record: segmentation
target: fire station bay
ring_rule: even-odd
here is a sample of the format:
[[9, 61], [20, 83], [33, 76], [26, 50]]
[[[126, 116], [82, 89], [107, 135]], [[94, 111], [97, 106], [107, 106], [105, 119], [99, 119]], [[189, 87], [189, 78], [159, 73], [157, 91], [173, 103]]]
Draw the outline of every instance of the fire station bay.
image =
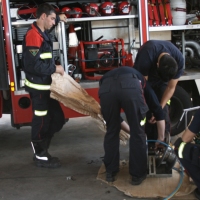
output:
[[5, 200], [112, 200], [150, 199], [177, 200], [193, 200], [200, 199], [200, 31], [200, 0], [81, 0], [77, 1], [65, 0], [0, 0], [0, 161], [0, 199]]

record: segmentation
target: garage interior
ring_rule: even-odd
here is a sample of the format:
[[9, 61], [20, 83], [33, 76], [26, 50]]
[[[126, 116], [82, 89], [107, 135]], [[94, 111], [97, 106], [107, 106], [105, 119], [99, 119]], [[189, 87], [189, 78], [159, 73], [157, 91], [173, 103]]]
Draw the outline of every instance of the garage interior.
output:
[[[119, 200], [139, 199], [143, 200], [156, 199], [166, 199], [165, 197], [155, 196], [155, 190], [160, 190], [161, 181], [158, 179], [154, 186], [150, 177], [147, 178], [150, 183], [155, 188], [151, 190], [142, 183], [141, 186], [135, 186], [128, 184], [129, 189], [133, 188], [132, 197], [129, 193], [125, 192], [126, 188], [121, 189], [114, 184], [109, 184], [104, 181], [104, 175], [100, 176], [99, 174], [103, 168], [103, 158], [104, 154], [103, 143], [105, 133], [100, 130], [94, 120], [90, 117], [86, 117], [70, 118], [61, 131], [54, 136], [49, 151], [52, 156], [58, 157], [61, 161], [61, 167], [57, 169], [53, 169], [39, 168], [34, 165], [33, 158], [33, 153], [30, 142], [31, 134], [31, 126], [25, 126], [18, 129], [11, 127], [12, 120], [10, 115], [4, 114], [0, 121], [0, 200], [47, 200], [63, 200], [67, 199], [74, 200], [92, 200], [96, 199], [101, 200], [108, 200], [112, 199]], [[140, 45], [138, 23], [137, 16], [134, 15], [138, 10], [133, 10], [130, 15], [124, 16], [121, 20], [119, 16], [113, 19], [106, 21], [102, 20], [92, 21], [88, 20], [84, 22], [75, 21], [69, 19], [69, 23], [65, 25], [67, 33], [69, 25], [74, 24], [77, 29], [77, 35], [79, 40], [94, 41], [102, 38], [105, 39], [123, 38], [124, 42], [124, 49], [131, 52], [134, 58]], [[182, 48], [182, 42], [194, 48], [186, 48], [186, 62], [188, 69], [195, 68], [200, 62], [196, 50], [198, 49], [197, 42], [199, 42], [199, 28], [196, 30], [189, 29], [183, 32], [182, 29], [172, 31], [168, 29], [164, 30], [156, 30], [157, 27], [150, 27], [149, 35], [149, 39], [170, 40], [180, 49]], [[13, 20], [10, 36], [14, 38], [7, 41], [13, 41], [13, 46], [21, 47], [21, 42], [28, 27], [26, 26], [27, 18], [21, 24]], [[25, 76], [21, 70], [21, 51], [14, 51], [16, 76], [17, 92], [21, 93], [23, 89]], [[194, 105], [199, 105], [200, 101], [197, 88], [193, 81], [188, 81], [188, 75], [182, 78], [177, 87], [181, 86], [190, 94], [195, 94], [192, 96]], [[96, 62], [94, 66], [89, 66], [89, 71], [93, 70], [87, 79], [86, 74], [81, 74], [82, 80], [78, 80], [83, 82], [85, 77], [87, 85], [91, 85], [91, 79], [95, 79], [93, 76], [101, 76], [103, 72], [96, 68]], [[179, 196], [174, 195], [171, 199], [180, 200], [178, 199], [192, 200], [196, 199], [193, 193], [194, 185], [190, 184], [191, 187], [185, 189], [185, 195]], [[70, 56], [68, 54], [68, 62], [78, 66], [73, 76], [78, 74], [86, 68], [82, 66], [84, 62], [77, 64], [77, 54]], [[125, 146], [120, 145], [120, 158], [121, 162], [128, 162], [129, 154], [128, 144]], [[170, 105], [174, 107], [174, 118], [177, 122], [178, 109], [182, 114], [182, 108], [177, 107], [176, 101]], [[17, 115], [27, 116], [31, 117], [31, 115], [24, 114], [24, 109], [12, 108], [12, 112]], [[126, 182], [120, 184], [126, 187], [130, 177], [126, 174], [122, 179]], [[181, 133], [171, 138], [171, 144], [181, 135]], [[54, 51], [55, 57], [59, 57], [59, 48]], [[142, 198], [142, 192], [149, 193], [147, 198]], [[199, 74], [192, 74], [192, 79], [198, 79]], [[186, 98], [187, 92], [181, 100], [183, 104]], [[115, 62], [111, 63], [108, 67], [115, 67]], [[166, 182], [162, 182], [166, 188], [170, 185]], [[17, 8], [13, 7], [14, 13], [16, 13]], [[164, 180], [171, 179], [171, 178], [165, 176]], [[183, 33], [185, 34], [185, 39], [182, 41]], [[64, 41], [63, 45], [67, 45], [68, 41]], [[100, 63], [105, 65], [100, 67], [107, 67], [105, 63]], [[57, 62], [65, 62], [58, 59]], [[196, 42], [187, 41], [191, 39]], [[137, 193], [133, 192], [137, 189]], [[113, 48], [110, 49], [112, 53]]]

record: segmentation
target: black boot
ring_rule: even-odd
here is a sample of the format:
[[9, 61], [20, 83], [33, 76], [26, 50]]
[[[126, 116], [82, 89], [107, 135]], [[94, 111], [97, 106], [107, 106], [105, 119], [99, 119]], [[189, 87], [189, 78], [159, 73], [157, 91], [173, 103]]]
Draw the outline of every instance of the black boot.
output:
[[[50, 147], [52, 137], [48, 138], [45, 139], [47, 147], [47, 152], [49, 148], [49, 145]], [[55, 160], [56, 162], [56, 160], [60, 162], [59, 158], [57, 157], [51, 157], [51, 159]], [[51, 156], [50, 153], [49, 156]]]
[[[47, 150], [48, 150], [51, 142], [52, 137], [46, 139]], [[53, 159], [59, 161], [59, 158], [55, 157], [51, 157]], [[48, 155], [50, 156], [50, 154]]]
[[36, 166], [40, 167], [51, 168], [57, 168], [61, 166], [59, 159], [55, 157], [53, 157], [49, 154], [47, 150], [48, 145], [47, 140], [41, 140], [39, 141], [33, 141], [31, 142], [34, 154], [34, 158], [33, 159], [36, 165]]

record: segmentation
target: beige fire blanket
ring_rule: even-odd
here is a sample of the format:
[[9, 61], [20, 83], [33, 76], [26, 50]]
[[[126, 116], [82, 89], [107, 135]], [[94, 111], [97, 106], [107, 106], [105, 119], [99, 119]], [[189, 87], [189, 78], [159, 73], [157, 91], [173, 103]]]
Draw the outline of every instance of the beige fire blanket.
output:
[[[179, 188], [180, 180], [180, 173], [176, 170], [172, 170], [172, 176], [170, 177], [146, 177], [148, 178], [141, 183], [141, 184], [136, 186], [131, 184], [131, 177], [129, 173], [129, 162], [121, 159], [120, 164], [120, 170], [116, 177], [116, 181], [112, 183], [108, 183], [105, 179], [106, 179], [106, 172], [104, 164], [100, 167], [97, 177], [97, 179], [102, 181], [108, 184], [108, 185], [116, 187], [119, 191], [123, 192], [126, 195], [132, 197], [150, 199], [154, 198], [155, 199], [172, 199], [172, 198], [178, 200], [183, 199], [188, 200], [192, 200], [196, 199], [193, 193], [192, 192], [196, 189], [196, 185], [192, 182], [190, 181], [188, 176], [184, 172], [184, 176], [183, 181], [180, 187]], [[179, 163], [177, 162], [175, 166], [178, 170], [179, 168]]]
[[[85, 115], [88, 115], [95, 119], [98, 124], [99, 128], [105, 132], [106, 130], [105, 123], [101, 114], [100, 107], [99, 103], [82, 88], [80, 84], [75, 81], [72, 77], [65, 73], [62, 77], [59, 73], [54, 73], [52, 76], [52, 83], [50, 88], [51, 92], [51, 98], [55, 99], [62, 103], [65, 106], [75, 111]], [[121, 144], [125, 144], [129, 138], [129, 134], [128, 134], [121, 130], [120, 133]]]

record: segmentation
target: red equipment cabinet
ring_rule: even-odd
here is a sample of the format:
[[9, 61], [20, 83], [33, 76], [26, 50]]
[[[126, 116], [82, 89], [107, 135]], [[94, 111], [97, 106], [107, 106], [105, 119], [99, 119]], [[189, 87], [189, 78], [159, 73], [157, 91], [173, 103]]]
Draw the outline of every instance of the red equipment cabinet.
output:
[[[122, 39], [116, 39], [112, 40], [92, 41], [80, 41], [78, 49], [79, 64], [86, 79], [93, 80], [98, 80], [103, 76], [97, 76], [89, 75], [89, 74], [102, 71], [108, 71], [113, 69], [117, 67], [119, 67], [119, 58], [121, 61], [121, 65], [125, 65], [125, 56], [126, 52], [124, 50], [124, 40]], [[92, 54], [91, 58], [93, 58], [93, 60], [88, 59], [88, 58], [86, 54], [86, 47], [87, 45], [93, 47], [95, 47], [97, 52]], [[102, 47], [106, 47], [107, 44], [113, 44], [113, 46], [116, 52], [117, 56], [114, 55], [113, 51], [110, 51], [112, 50], [108, 48], [104, 48]], [[121, 45], [121, 51], [119, 56], [119, 54], [119, 45]], [[90, 62], [92, 62], [93, 66], [89, 65]], [[96, 58], [94, 60], [94, 58], [96, 54]], [[96, 50], [91, 50], [94, 52]]]

